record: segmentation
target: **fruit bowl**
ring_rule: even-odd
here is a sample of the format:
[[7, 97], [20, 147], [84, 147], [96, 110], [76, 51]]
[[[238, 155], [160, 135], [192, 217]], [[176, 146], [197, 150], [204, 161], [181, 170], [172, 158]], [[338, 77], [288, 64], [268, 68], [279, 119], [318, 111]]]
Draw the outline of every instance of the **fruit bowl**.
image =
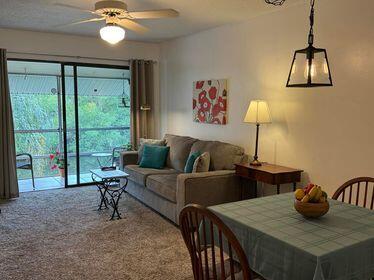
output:
[[329, 204], [327, 200], [324, 202], [319, 203], [315, 203], [303, 202], [296, 199], [294, 205], [295, 208], [297, 212], [298, 212], [305, 217], [312, 218], [317, 218], [322, 216], [326, 214], [329, 210]]

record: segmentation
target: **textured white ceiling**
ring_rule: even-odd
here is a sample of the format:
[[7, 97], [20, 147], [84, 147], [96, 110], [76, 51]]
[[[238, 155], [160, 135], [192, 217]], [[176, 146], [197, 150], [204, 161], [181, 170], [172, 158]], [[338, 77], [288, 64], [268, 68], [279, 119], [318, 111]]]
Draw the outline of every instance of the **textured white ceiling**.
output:
[[[262, 14], [272, 12], [278, 9], [283, 9], [301, 0], [286, 0], [286, 3], [281, 7], [275, 7], [264, 2], [264, 0], [125, 0], [130, 11], [153, 9], [173, 8], [181, 13], [179, 18], [151, 20], [138, 20], [138, 22], [150, 28], [151, 31], [142, 35], [129, 31], [127, 33], [128, 40], [149, 41], [153, 41], [158, 42], [198, 32], [207, 29], [222, 25], [245, 20]], [[78, 6], [87, 9], [92, 9], [96, 0], [0, 0], [0, 27], [5, 28], [10, 28], [52, 32], [93, 36], [98, 36], [99, 29], [103, 23], [90, 23], [73, 26], [57, 27], [56, 26], [83, 19], [93, 18], [91, 14], [68, 8], [55, 6], [53, 3], [58, 2]]]

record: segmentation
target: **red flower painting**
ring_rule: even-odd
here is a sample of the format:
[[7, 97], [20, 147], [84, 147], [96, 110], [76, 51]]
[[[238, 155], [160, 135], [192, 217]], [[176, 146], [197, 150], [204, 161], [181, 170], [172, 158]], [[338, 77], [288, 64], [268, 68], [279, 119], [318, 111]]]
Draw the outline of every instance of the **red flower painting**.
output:
[[198, 81], [194, 82], [193, 89], [193, 120], [196, 122], [223, 125], [227, 123], [227, 80], [209, 80], [207, 81]]

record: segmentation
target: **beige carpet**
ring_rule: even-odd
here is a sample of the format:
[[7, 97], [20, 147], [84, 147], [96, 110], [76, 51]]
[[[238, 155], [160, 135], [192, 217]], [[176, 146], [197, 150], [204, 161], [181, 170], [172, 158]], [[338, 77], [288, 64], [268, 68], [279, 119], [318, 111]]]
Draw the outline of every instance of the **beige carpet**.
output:
[[163, 218], [132, 198], [127, 195], [123, 196], [119, 204], [122, 220], [109, 221], [109, 211], [105, 210], [101, 212], [96, 211], [98, 200], [98, 193], [94, 187], [82, 187], [78, 188], [23, 193], [18, 199], [1, 203], [0, 226], [0, 280], [15, 279], [27, 280], [32, 279], [55, 280], [76, 279], [192, 279], [192, 273], [188, 254], [178, 229]]

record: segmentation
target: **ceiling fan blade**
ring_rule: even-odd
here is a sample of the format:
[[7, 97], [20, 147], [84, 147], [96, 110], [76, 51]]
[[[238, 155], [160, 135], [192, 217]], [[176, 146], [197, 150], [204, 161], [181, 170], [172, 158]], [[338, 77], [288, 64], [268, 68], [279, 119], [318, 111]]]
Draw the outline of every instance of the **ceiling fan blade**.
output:
[[175, 10], [171, 9], [163, 9], [161, 10], [153, 10], [145, 11], [133, 12], [129, 12], [129, 16], [133, 19], [146, 19], [163, 18], [178, 17], [180, 13]]
[[148, 28], [133, 21], [128, 19], [118, 19], [115, 23], [127, 29], [134, 31], [138, 33], [145, 33], [149, 31], [149, 29]]
[[89, 10], [85, 9], [75, 6], [67, 4], [61, 3], [54, 3], [55, 6], [63, 7], [68, 8], [74, 9], [90, 13], [95, 14], [97, 13], [94, 11]]
[[85, 20], [83, 20], [79, 21], [66, 24], [62, 25], [57, 26], [59, 27], [62, 27], [74, 25], [85, 23], [96, 22], [105, 20], [105, 17], [101, 17], [103, 18], [93, 18]]

